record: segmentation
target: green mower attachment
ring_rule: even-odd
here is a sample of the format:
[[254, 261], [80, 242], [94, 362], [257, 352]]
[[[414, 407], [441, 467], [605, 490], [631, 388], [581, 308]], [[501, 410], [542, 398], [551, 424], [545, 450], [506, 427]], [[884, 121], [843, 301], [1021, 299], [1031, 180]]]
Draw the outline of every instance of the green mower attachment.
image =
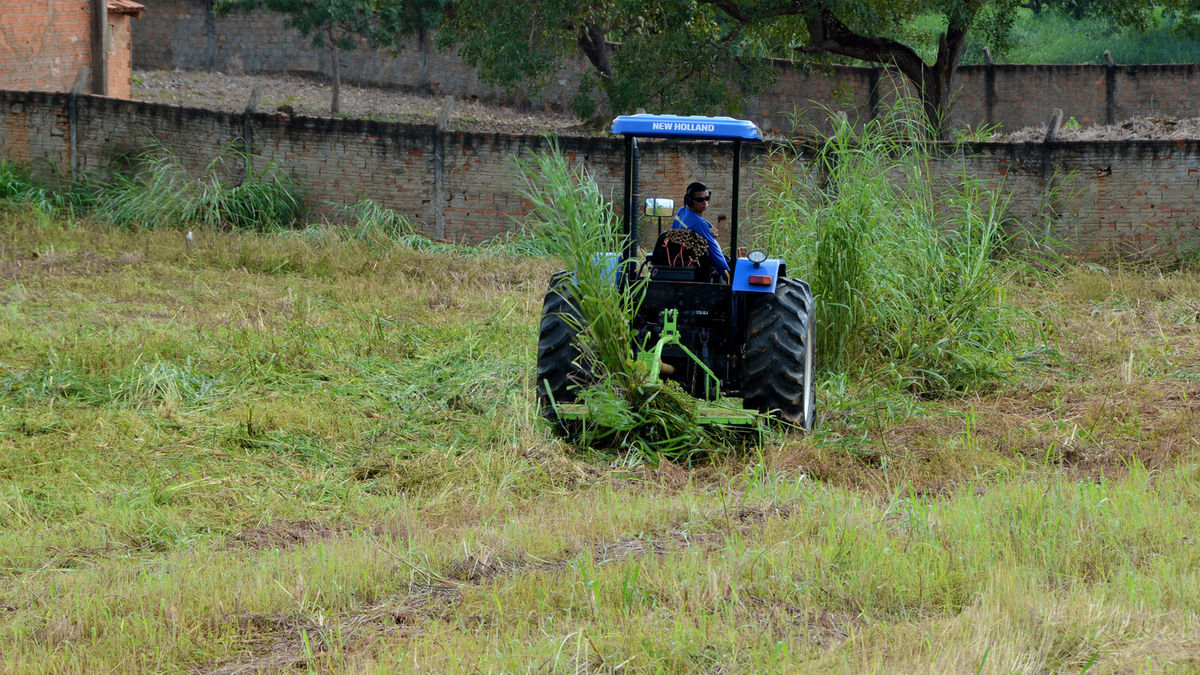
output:
[[[679, 310], [667, 309], [662, 312], [663, 327], [654, 346], [640, 352], [636, 359], [646, 365], [647, 384], [657, 384], [662, 374], [671, 375], [675, 368], [661, 360], [664, 346], [675, 345], [692, 360], [704, 373], [706, 400], [720, 390], [720, 381], [708, 366], [681, 342], [677, 323]], [[717, 425], [734, 427], [746, 430], [757, 429], [761, 418], [760, 414], [751, 410], [708, 403], [697, 406], [697, 423], [704, 425]], [[587, 420], [586, 405], [579, 403], [553, 403], [557, 416], [564, 420]]]

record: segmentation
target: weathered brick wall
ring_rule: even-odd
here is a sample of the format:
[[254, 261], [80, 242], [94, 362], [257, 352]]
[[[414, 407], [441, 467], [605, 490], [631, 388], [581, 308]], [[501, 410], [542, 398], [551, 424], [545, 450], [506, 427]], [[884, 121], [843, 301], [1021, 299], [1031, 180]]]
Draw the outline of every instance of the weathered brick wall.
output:
[[130, 99], [132, 93], [132, 22], [136, 20], [131, 15], [110, 13], [108, 17], [109, 25], [109, 41], [107, 68], [108, 96]]
[[70, 167], [70, 134], [66, 94], [16, 92], [0, 90], [0, 159], [10, 159], [21, 163], [62, 167]]
[[[956, 127], [998, 124], [1009, 130], [1047, 122], [1056, 107], [1082, 123], [1104, 123], [1141, 115], [1197, 116], [1200, 112], [1200, 65], [1065, 65], [981, 65], [960, 67], [953, 86], [951, 124]], [[215, 17], [207, 12], [208, 0], [179, 0], [154, 3], [134, 25], [135, 68], [222, 69], [236, 56], [250, 72], [307, 71], [329, 73], [327, 53], [313, 49], [310, 42], [284, 26], [280, 16], [263, 12]], [[853, 121], [868, 119], [892, 101], [898, 92], [912, 93], [912, 87], [900, 76], [886, 69], [842, 66], [805, 67], [776, 62], [777, 83], [748, 101], [743, 114], [770, 131], [790, 131], [794, 121], [827, 129], [827, 109], [840, 111]], [[541, 97], [503, 93], [479, 81], [475, 73], [453, 54], [438, 52], [431, 44], [414, 39], [395, 54], [362, 48], [344, 55], [343, 73], [347, 80], [421, 89], [462, 98], [476, 98], [557, 110], [566, 110], [579, 77], [591, 67], [581, 57], [565, 63]]]
[[[440, 135], [433, 127], [359, 120], [254, 114], [249, 118], [256, 164], [277, 161], [308, 189], [310, 202], [330, 216], [327, 205], [372, 198], [416, 220], [427, 233], [455, 241], [478, 242], [511, 230], [528, 209], [514, 189], [512, 159], [546, 147], [543, 137], [448, 132]], [[933, 161], [934, 170], [948, 181], [961, 171], [1002, 188], [1013, 223], [1044, 228], [1085, 255], [1111, 254], [1165, 256], [1200, 245], [1200, 218], [1196, 198], [1200, 187], [1200, 141], [1127, 141], [1005, 144], [977, 143], [969, 155], [953, 154]], [[198, 171], [245, 131], [245, 115], [80, 95], [75, 123], [76, 151], [71, 155], [68, 95], [0, 90], [0, 159], [14, 159], [46, 170], [50, 161], [62, 169], [101, 170], [112, 160], [156, 142], [170, 146], [187, 166]], [[728, 144], [641, 142], [641, 197], [660, 196], [681, 200], [683, 186], [695, 179], [707, 181], [715, 192], [710, 215], [729, 213], [731, 154]], [[558, 143], [571, 159], [587, 168], [604, 191], [620, 203], [622, 142], [616, 138], [564, 137]], [[743, 228], [751, 221], [757, 171], [765, 165], [768, 148], [747, 145], [743, 163]], [[653, 237], [653, 222], [643, 226], [643, 242]]]
[[1165, 65], [1140, 65], [1115, 68], [1114, 76], [1115, 120], [1119, 121], [1135, 115], [1145, 114], [1172, 117], [1194, 117], [1200, 114], [1200, 64], [1169, 64]]
[[[91, 19], [92, 9], [90, 0], [46, 0], [39, 2], [19, 2], [15, 0], [2, 0], [0, 4], [0, 86], [16, 90], [70, 91], [82, 66], [92, 67]], [[106, 39], [107, 55], [107, 91], [110, 96], [127, 98], [131, 95], [132, 45], [131, 15], [109, 11]]]
[[69, 91], [81, 66], [89, 65], [91, 51], [90, 38], [91, 12], [89, 0], [44, 0], [40, 2], [18, 2], [14, 0], [0, 1], [0, 86], [11, 89], [25, 89], [55, 91]]
[[1193, 251], [1200, 247], [1200, 141], [1122, 141], [1007, 144], [987, 143], [975, 145], [976, 154], [965, 159], [965, 166], [973, 175], [987, 176], [1002, 187], [1009, 200], [1008, 211], [1035, 226], [1043, 226], [1056, 238], [1095, 258], [1112, 255], [1171, 259], [1183, 251]]

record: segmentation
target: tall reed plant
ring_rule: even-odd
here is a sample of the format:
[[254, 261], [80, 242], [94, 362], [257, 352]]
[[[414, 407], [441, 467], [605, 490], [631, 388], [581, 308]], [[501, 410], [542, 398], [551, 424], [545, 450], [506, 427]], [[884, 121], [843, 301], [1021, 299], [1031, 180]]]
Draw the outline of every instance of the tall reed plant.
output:
[[579, 441], [588, 446], [627, 448], [651, 458], [685, 459], [706, 442], [691, 399], [674, 383], [649, 384], [645, 366], [635, 359], [635, 333], [632, 327], [645, 291], [644, 280], [622, 280], [627, 261], [622, 258], [626, 243], [619, 220], [591, 176], [581, 167], [573, 167], [552, 138], [547, 150], [515, 161], [519, 192], [533, 207], [522, 226], [531, 248], [561, 260], [568, 274], [562, 276], [559, 292], [568, 297], [578, 316], [563, 316], [577, 332], [577, 344], [585, 370], [591, 374], [593, 381], [577, 393], [589, 410]]
[[157, 145], [134, 157], [132, 173], [119, 174], [103, 188], [103, 198], [97, 202], [95, 215], [119, 226], [149, 228], [165, 225], [192, 225], [212, 228], [265, 231], [293, 226], [303, 213], [302, 190], [282, 167], [270, 161], [260, 170], [254, 171], [248, 158], [232, 146], [228, 147], [197, 176], [188, 171], [170, 149]]
[[853, 373], [895, 382], [922, 396], [943, 397], [1000, 378], [1011, 372], [1029, 334], [1028, 316], [1005, 300], [1004, 281], [1021, 263], [1005, 256], [1004, 197], [963, 170], [951, 176], [934, 175], [930, 155], [943, 147], [915, 139], [930, 138], [903, 101], [886, 115], [860, 126], [831, 115], [832, 133], [807, 151], [784, 147], [773, 150], [762, 174], [758, 205], [764, 216], [761, 232], [769, 249], [787, 259], [792, 273], [810, 281], [820, 312], [818, 328], [818, 365], [832, 372]]

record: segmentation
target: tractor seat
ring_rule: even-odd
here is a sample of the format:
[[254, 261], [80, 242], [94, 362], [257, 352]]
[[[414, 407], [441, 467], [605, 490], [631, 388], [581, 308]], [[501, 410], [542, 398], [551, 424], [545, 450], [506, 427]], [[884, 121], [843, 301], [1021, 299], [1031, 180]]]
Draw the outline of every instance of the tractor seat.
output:
[[651, 278], [658, 280], [691, 281], [710, 281], [712, 276], [712, 266], [707, 242], [703, 236], [693, 231], [685, 229], [670, 229], [661, 233], [657, 239], [651, 255]]

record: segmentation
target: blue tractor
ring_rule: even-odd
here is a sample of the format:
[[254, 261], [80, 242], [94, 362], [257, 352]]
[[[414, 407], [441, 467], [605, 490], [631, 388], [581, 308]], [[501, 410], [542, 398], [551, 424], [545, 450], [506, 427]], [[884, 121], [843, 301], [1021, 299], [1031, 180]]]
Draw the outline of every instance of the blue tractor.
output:
[[[740, 396], [745, 414], [723, 408], [701, 409], [701, 421], [730, 425], [751, 424], [758, 417], [748, 411], [764, 413], [809, 431], [813, 427], [815, 410], [813, 366], [815, 306], [809, 284], [786, 276], [786, 263], [756, 250], [738, 257], [738, 215], [742, 143], [763, 141], [759, 128], [749, 121], [720, 117], [637, 114], [616, 117], [611, 131], [624, 137], [625, 159], [623, 218], [627, 249], [613, 256], [625, 260], [620, 283], [646, 279], [645, 295], [635, 321], [639, 358], [651, 361], [653, 376], [674, 380], [692, 395], [714, 401]], [[638, 197], [638, 142], [639, 138], [733, 142], [728, 262], [732, 275], [717, 279], [706, 256], [688, 256], [678, 245], [680, 230], [662, 230], [652, 251], [638, 265], [638, 215], [673, 217], [674, 201], [660, 198], [645, 199], [644, 211]], [[589, 374], [575, 346], [577, 315], [571, 303], [569, 275], [563, 271], [553, 276], [543, 304], [537, 359], [539, 406], [551, 420], [584, 416], [583, 406], [575, 405], [577, 386], [587, 385]]]

